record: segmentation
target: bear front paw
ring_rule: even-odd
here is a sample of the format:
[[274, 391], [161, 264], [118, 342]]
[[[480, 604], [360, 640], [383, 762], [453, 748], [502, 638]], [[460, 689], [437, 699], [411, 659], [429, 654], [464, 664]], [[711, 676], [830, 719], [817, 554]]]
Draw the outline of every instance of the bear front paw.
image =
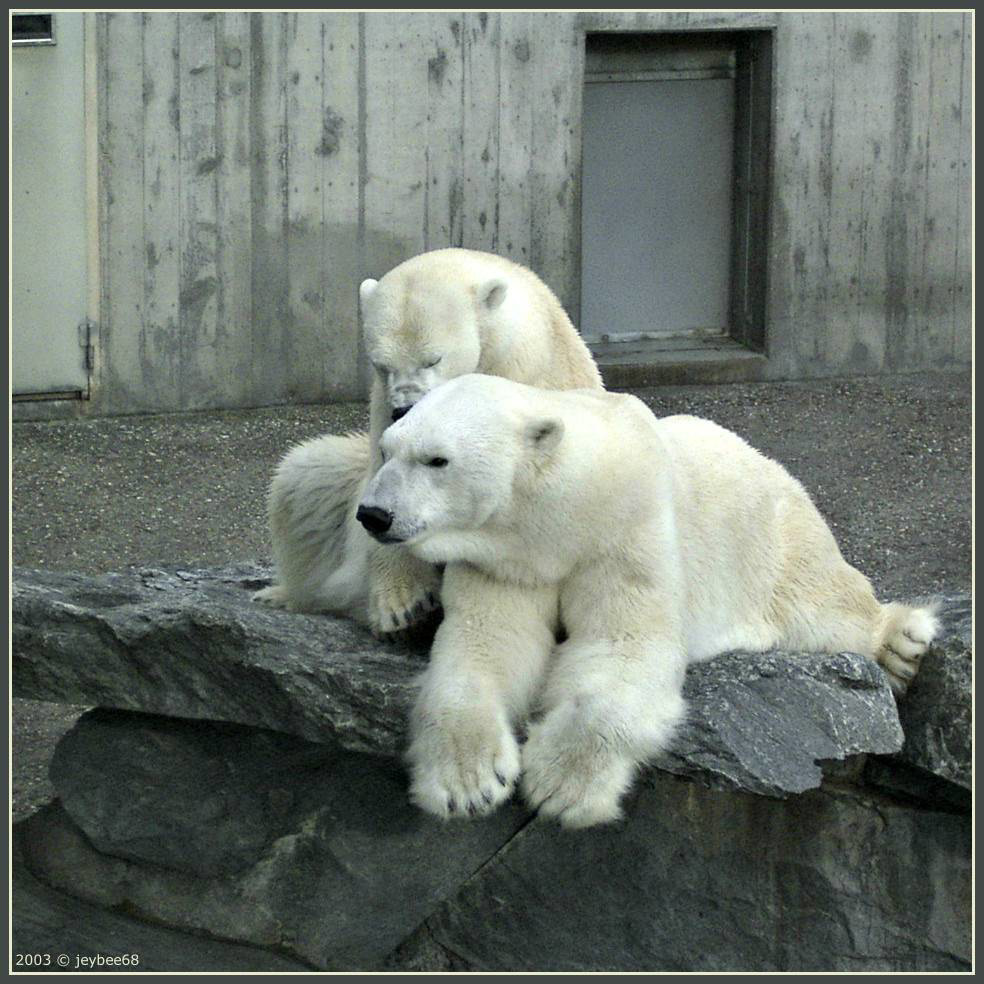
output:
[[471, 817], [488, 813], [510, 798], [520, 770], [519, 746], [506, 722], [485, 720], [479, 717], [465, 718], [452, 724], [423, 724], [413, 742], [408, 756], [411, 762], [410, 800], [425, 811], [444, 819]]
[[558, 709], [530, 729], [528, 740], [522, 749], [522, 795], [530, 806], [544, 816], [557, 818], [564, 827], [581, 828], [617, 820], [621, 815], [619, 800], [632, 782], [635, 763], [613, 750], [603, 734], [578, 725], [572, 716]]
[[370, 585], [368, 618], [371, 631], [378, 637], [399, 633], [423, 622], [441, 609], [439, 576], [435, 573], [434, 578], [423, 581], [409, 577], [397, 575], [377, 577]]
[[281, 585], [274, 584], [259, 590], [252, 595], [252, 601], [270, 606], [275, 608], [286, 609], [288, 606], [288, 600], [286, 589]]

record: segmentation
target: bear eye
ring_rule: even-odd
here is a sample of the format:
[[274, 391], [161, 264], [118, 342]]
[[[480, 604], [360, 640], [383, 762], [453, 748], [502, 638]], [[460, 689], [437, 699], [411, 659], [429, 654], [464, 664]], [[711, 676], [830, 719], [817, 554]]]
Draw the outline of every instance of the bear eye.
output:
[[441, 457], [434, 457], [426, 462], [427, 466], [433, 468], [442, 468], [448, 465], [448, 459]]
[[430, 362], [425, 364], [423, 368], [429, 369], [434, 367], [442, 361], [443, 356], [437, 358]]

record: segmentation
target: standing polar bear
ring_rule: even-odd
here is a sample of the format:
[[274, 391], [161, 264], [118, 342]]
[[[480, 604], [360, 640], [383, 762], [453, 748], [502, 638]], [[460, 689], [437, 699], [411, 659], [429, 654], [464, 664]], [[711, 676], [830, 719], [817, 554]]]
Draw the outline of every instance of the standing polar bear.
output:
[[[878, 602], [867, 579], [843, 559], [831, 532], [801, 485], [780, 466], [717, 424], [687, 415], [658, 419], [635, 397], [598, 392], [545, 392], [504, 380], [471, 374], [441, 386], [383, 434], [380, 445], [385, 461], [365, 490], [358, 514], [372, 536], [433, 564], [444, 563], [444, 614], [411, 718], [411, 799], [440, 817], [487, 812], [509, 797], [518, 777], [528, 804], [572, 827], [612, 820], [638, 766], [666, 747], [685, 712], [682, 689], [686, 664], [732, 650], [854, 651], [874, 659], [885, 669], [895, 692], [903, 691], [938, 629], [932, 610]], [[522, 749], [513, 730], [538, 711]], [[555, 645], [560, 628], [568, 639]]]
[[421, 254], [398, 265], [380, 280], [366, 279], [360, 288], [365, 347], [375, 373], [371, 388], [369, 434], [319, 437], [293, 448], [278, 466], [270, 489], [269, 514], [277, 583], [257, 593], [257, 600], [296, 611], [330, 611], [365, 620], [377, 634], [402, 630], [439, 605], [440, 573], [403, 548], [384, 550], [370, 540], [354, 517], [364, 484], [379, 467], [378, 440], [384, 429], [439, 383], [467, 373], [485, 373], [548, 389], [602, 388], [600, 375], [591, 355], [553, 293], [532, 271], [495, 255], [460, 249], [444, 249]]

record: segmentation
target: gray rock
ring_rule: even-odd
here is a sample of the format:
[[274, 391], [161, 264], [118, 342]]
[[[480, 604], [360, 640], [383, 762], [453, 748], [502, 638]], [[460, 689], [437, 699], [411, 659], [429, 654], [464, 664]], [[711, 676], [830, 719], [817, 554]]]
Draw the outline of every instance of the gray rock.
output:
[[[414, 935], [433, 954], [453, 954], [460, 966], [483, 971], [678, 971], [967, 971], [971, 965], [971, 817], [908, 807], [846, 787], [829, 786], [783, 800], [716, 791], [653, 770], [630, 796], [624, 822], [570, 834], [537, 819], [524, 828]], [[409, 968], [422, 951], [404, 947]]]
[[56, 747], [50, 769], [51, 781], [64, 808], [98, 850], [121, 858], [144, 861], [196, 875], [238, 874], [256, 864], [273, 842], [298, 825], [297, 808], [307, 787], [330, 772], [338, 753], [334, 748], [274, 732], [225, 723], [175, 720], [149, 715], [100, 709], [86, 713]]
[[[175, 717], [228, 721], [260, 727], [351, 750], [395, 755], [403, 748], [406, 712], [413, 695], [413, 678], [426, 660], [426, 637], [416, 645], [379, 643], [355, 624], [328, 616], [303, 616], [274, 611], [250, 601], [250, 593], [269, 579], [265, 569], [244, 566], [206, 571], [145, 570], [94, 577], [15, 570], [13, 606], [14, 687], [16, 696], [145, 711]], [[691, 714], [673, 749], [657, 763], [660, 767], [719, 786], [779, 796], [816, 787], [822, 778], [818, 762], [899, 750], [902, 742], [894, 702], [879, 670], [862, 657], [769, 653], [730, 655], [690, 668], [686, 687]]]
[[[274, 949], [290, 958], [327, 970], [374, 970], [445, 899], [454, 894], [529, 818], [525, 811], [513, 805], [481, 820], [445, 825], [409, 805], [403, 770], [397, 763], [235, 725], [172, 720], [122, 711], [88, 712], [63, 742], [53, 780], [63, 804], [49, 806], [23, 823], [21, 840], [28, 868], [48, 885], [105, 907], [118, 908], [147, 921], [217, 938]], [[281, 770], [270, 768], [282, 754]], [[260, 819], [245, 815], [256, 808]]]
[[287, 614], [250, 601], [251, 592], [269, 582], [268, 570], [242, 565], [218, 570], [194, 571], [144, 569], [95, 577], [15, 569], [13, 592], [14, 696], [85, 705], [138, 710], [170, 716], [236, 722], [274, 730], [359, 751], [396, 755], [402, 746], [406, 707], [426, 649], [377, 641], [352, 622], [334, 617]]
[[[426, 645], [383, 644], [345, 620], [273, 612], [248, 600], [267, 575], [259, 568], [241, 567], [210, 571], [138, 571], [95, 578], [17, 571], [14, 588], [14, 683], [20, 696], [104, 706], [83, 716], [57, 749], [51, 775], [60, 800], [18, 827], [18, 842], [29, 871], [58, 892], [186, 933], [264, 949], [264, 956], [326, 970], [966, 970], [970, 959], [970, 815], [943, 795], [944, 810], [911, 805], [908, 797], [934, 798], [904, 786], [903, 771], [962, 793], [970, 775], [970, 723], [952, 709], [968, 699], [967, 609], [955, 601], [944, 610], [944, 643], [925, 658], [926, 691], [900, 707], [917, 737], [904, 748], [895, 702], [878, 667], [851, 655], [731, 654], [690, 668], [685, 686], [691, 712], [673, 747], [641, 776], [626, 801], [626, 819], [616, 826], [573, 833], [536, 819], [515, 803], [482, 820], [444, 825], [410, 806], [399, 760], [414, 677], [426, 659]], [[852, 784], [864, 774], [902, 798]], [[231, 949], [214, 959], [239, 960]]]
[[65, 954], [71, 960], [66, 970], [77, 971], [76, 958], [103, 959], [102, 965], [88, 965], [100, 973], [167, 972], [311, 972], [311, 967], [273, 952], [246, 945], [216, 940], [145, 922], [123, 913], [85, 902], [43, 884], [25, 867], [21, 846], [23, 831], [21, 823], [13, 827], [12, 848], [11, 893], [12, 904], [11, 949], [13, 970], [32, 969], [15, 965], [17, 955], [39, 955], [50, 960], [47, 971], [56, 971], [58, 957]]
[[918, 674], [907, 694], [899, 703], [899, 713], [905, 734], [905, 745], [897, 757], [900, 762], [969, 790], [972, 784], [973, 741], [972, 728], [972, 650], [973, 612], [970, 598], [947, 598], [941, 602], [939, 614], [943, 628], [941, 638], [923, 660]]
[[735, 653], [689, 668], [684, 692], [690, 708], [687, 722], [668, 750], [653, 762], [660, 769], [697, 779], [716, 788], [741, 789], [769, 796], [783, 796], [819, 787], [823, 776], [820, 762], [843, 759], [863, 753], [891, 753], [902, 747], [903, 737], [894, 701], [882, 670], [871, 661], [853, 654], [792, 654], [775, 652], [760, 654]]

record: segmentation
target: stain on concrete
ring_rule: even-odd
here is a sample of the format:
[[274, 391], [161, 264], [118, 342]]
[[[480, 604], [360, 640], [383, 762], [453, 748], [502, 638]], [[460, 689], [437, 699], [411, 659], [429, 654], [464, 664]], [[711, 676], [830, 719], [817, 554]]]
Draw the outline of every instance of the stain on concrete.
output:
[[850, 56], [856, 63], [865, 60], [871, 52], [873, 45], [873, 40], [872, 35], [865, 31], [859, 30], [852, 35], [849, 45]]
[[440, 85], [443, 80], [448, 61], [446, 53], [443, 49], [438, 49], [437, 54], [428, 60], [428, 76], [431, 82]]
[[222, 155], [216, 155], [200, 161], [196, 168], [196, 174], [199, 176], [204, 176], [209, 174], [216, 170], [222, 161]]
[[241, 66], [243, 58], [241, 49], [237, 47], [228, 47], [225, 49], [224, 62], [227, 68], [237, 69]]
[[189, 312], [198, 311], [200, 319], [201, 310], [210, 297], [215, 294], [218, 288], [218, 283], [215, 277], [205, 277], [191, 281], [182, 288], [179, 299], [182, 309]]
[[[458, 217], [461, 212], [463, 201], [463, 188], [461, 178], [454, 178], [450, 184], [448, 208], [449, 208], [449, 227], [454, 237], [454, 232], [458, 227]], [[460, 245], [460, 243], [456, 242], [452, 245]], [[455, 238], [461, 238], [459, 233]]]
[[344, 118], [330, 107], [326, 107], [323, 118], [321, 139], [315, 151], [319, 156], [328, 157], [337, 152], [339, 148], [344, 124]]
[[525, 39], [517, 41], [513, 47], [513, 52], [516, 59], [521, 63], [525, 63], [529, 61], [531, 56], [531, 52], [529, 42]]

